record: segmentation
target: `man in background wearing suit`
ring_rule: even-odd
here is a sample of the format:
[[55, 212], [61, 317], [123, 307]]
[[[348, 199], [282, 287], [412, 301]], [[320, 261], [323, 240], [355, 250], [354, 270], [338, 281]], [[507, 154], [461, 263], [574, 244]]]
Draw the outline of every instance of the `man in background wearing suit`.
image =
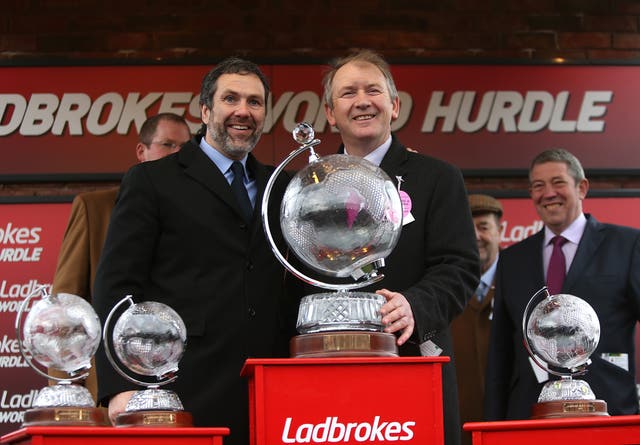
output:
[[534, 205], [545, 226], [543, 230], [501, 252], [496, 279], [496, 288], [486, 382], [485, 415], [488, 420], [519, 419], [529, 418], [543, 385], [549, 376], [535, 368], [523, 346], [522, 323], [525, 307], [533, 295], [545, 285], [556, 237], [562, 237], [555, 252], [564, 256], [566, 277], [557, 290], [550, 289], [551, 294], [564, 293], [571, 294], [583, 299], [593, 307], [599, 319], [601, 332], [599, 345], [593, 354], [586, 375], [579, 377], [588, 383], [597, 398], [606, 401], [610, 415], [634, 414], [638, 412], [638, 400], [636, 394], [634, 356], [634, 334], [636, 322], [640, 319], [640, 230], [598, 222], [593, 215], [583, 213], [582, 202], [587, 194], [589, 185], [580, 162], [570, 153], [562, 149], [542, 151], [532, 162], [529, 170], [530, 194]]
[[[73, 200], [70, 216], [59, 253], [57, 265], [53, 281], [53, 293], [71, 293], [92, 301], [92, 291], [99, 259], [105, 239], [112, 210], [115, 204], [118, 188], [79, 193]], [[183, 118], [172, 113], [161, 113], [147, 119], [141, 127], [136, 148], [136, 156], [139, 162], [152, 161], [176, 152], [182, 144], [190, 139], [189, 127]], [[96, 372], [92, 369], [85, 383], [95, 400], [97, 396]], [[52, 375], [65, 378], [67, 373], [62, 373], [51, 370]]]
[[[468, 198], [474, 224], [480, 260], [481, 278], [477, 288], [462, 314], [453, 320], [452, 328], [461, 423], [483, 420], [483, 406], [485, 373], [492, 313], [492, 303], [495, 289], [494, 281], [499, 255], [501, 232], [501, 219], [503, 212], [502, 204], [492, 196], [481, 194], [471, 194]], [[471, 445], [471, 433], [462, 431], [462, 444]]]
[[[400, 355], [407, 356], [453, 354], [450, 327], [451, 320], [461, 312], [477, 286], [479, 273], [478, 255], [465, 187], [460, 171], [452, 165], [407, 149], [391, 132], [391, 122], [398, 117], [400, 102], [388, 64], [376, 53], [364, 49], [334, 62], [324, 80], [324, 101], [328, 122], [339, 130], [343, 142], [340, 152], [364, 158], [380, 167], [393, 179], [404, 196], [403, 229], [396, 248], [386, 259], [383, 284], [385, 289], [364, 288], [363, 291], [376, 291], [388, 300], [381, 308], [385, 332], [397, 334]], [[458, 445], [460, 436], [455, 371], [452, 362], [443, 366], [444, 427], [446, 445]]]
[[[181, 316], [187, 328], [188, 342], [176, 381], [163, 387], [175, 391], [193, 417], [194, 426], [228, 426], [231, 432], [224, 444], [237, 445], [249, 443], [248, 406], [248, 383], [239, 374], [248, 357], [287, 357], [288, 339], [283, 334], [281, 300], [284, 290], [284, 271], [273, 254], [265, 236], [260, 219], [262, 195], [273, 168], [262, 165], [251, 153], [263, 131], [269, 86], [258, 66], [244, 59], [230, 58], [221, 62], [204, 77], [200, 94], [202, 130], [178, 152], [155, 162], [138, 164], [129, 170], [123, 179], [95, 280], [94, 305], [103, 323], [116, 303], [130, 293], [135, 302], [156, 301], [169, 305]], [[109, 404], [109, 416], [113, 421], [125, 408], [135, 386], [125, 380], [112, 369], [102, 350], [96, 356], [100, 402]], [[273, 187], [274, 201], [282, 198], [286, 182], [285, 177]], [[274, 215], [273, 227], [278, 225], [278, 216]], [[276, 234], [276, 242], [283, 243], [282, 237]]]

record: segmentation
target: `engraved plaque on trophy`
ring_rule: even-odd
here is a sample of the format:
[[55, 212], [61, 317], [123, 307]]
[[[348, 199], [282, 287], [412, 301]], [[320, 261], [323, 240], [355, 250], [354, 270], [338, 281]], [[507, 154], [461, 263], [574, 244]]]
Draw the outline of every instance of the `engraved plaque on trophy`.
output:
[[[275, 170], [267, 184], [262, 203], [262, 219], [267, 237], [278, 260], [297, 278], [311, 285], [332, 291], [308, 295], [301, 299], [296, 327], [300, 334], [290, 341], [291, 357], [382, 356], [398, 356], [394, 334], [383, 333], [380, 310], [386, 300], [380, 295], [355, 290], [379, 281], [384, 277], [378, 270], [398, 242], [402, 225], [402, 205], [397, 188], [383, 170], [364, 159], [344, 154], [337, 154], [319, 157], [312, 148], [321, 142], [315, 138], [312, 126], [301, 122], [293, 131], [294, 140], [300, 144]], [[340, 283], [329, 283], [312, 278], [295, 268], [279, 251], [273, 240], [268, 219], [269, 198], [272, 187], [279, 173], [297, 156], [306, 150], [310, 150], [309, 163], [294, 176], [286, 189], [280, 208], [280, 226], [287, 245], [300, 261], [316, 273], [344, 281]], [[343, 282], [350, 277], [352, 282]]]
[[[192, 427], [192, 415], [185, 411], [181, 401], [175, 392], [159, 387], [177, 380], [178, 364], [184, 352], [186, 344], [186, 328], [180, 316], [171, 308], [163, 303], [150, 301], [135, 304], [130, 295], [123, 298], [110, 312], [105, 323], [103, 334], [103, 342], [108, 360], [119, 374], [132, 383], [146, 388], [135, 392], [127, 404], [124, 412], [117, 416], [114, 426], [121, 427], [135, 426], [156, 427]], [[120, 315], [114, 326], [111, 338], [116, 358], [111, 352], [109, 331], [112, 317], [125, 302], [130, 306]], [[155, 381], [148, 382], [141, 379], [147, 377], [155, 377]], [[120, 365], [124, 365], [134, 376], [126, 372]]]
[[[561, 378], [548, 381], [544, 386], [538, 399], [532, 410], [532, 418], [545, 418], [591, 416], [608, 416], [606, 401], [597, 400], [587, 381], [573, 378], [585, 374], [590, 363], [590, 357], [598, 346], [600, 335], [600, 325], [597, 315], [591, 306], [581, 298], [567, 294], [550, 295], [545, 286], [530, 299], [525, 311], [522, 326], [525, 346], [533, 361], [544, 370]], [[533, 306], [541, 296], [545, 297], [535, 306]]]
[[[39, 286], [32, 291], [22, 303], [16, 318], [16, 333], [20, 351], [28, 365], [40, 375], [58, 383], [42, 388], [33, 402], [32, 407], [25, 412], [22, 426], [101, 426], [107, 424], [103, 411], [95, 406], [95, 402], [87, 389], [76, 382], [86, 379], [91, 366], [90, 362], [99, 347], [101, 326], [99, 319], [91, 305], [81, 297], [67, 293], [49, 294], [44, 286]], [[46, 368], [59, 370], [68, 373], [68, 378], [59, 378], [50, 375], [36, 366], [34, 361]], [[29, 310], [23, 325], [22, 318], [30, 303], [38, 295], [43, 296]]]

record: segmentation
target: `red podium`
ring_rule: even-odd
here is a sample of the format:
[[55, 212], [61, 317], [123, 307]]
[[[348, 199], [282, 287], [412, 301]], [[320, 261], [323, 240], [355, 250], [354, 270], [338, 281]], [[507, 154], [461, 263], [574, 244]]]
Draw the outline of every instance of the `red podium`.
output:
[[393, 442], [438, 445], [443, 444], [442, 381], [442, 364], [449, 361], [448, 357], [342, 357], [334, 358], [248, 359], [241, 373], [249, 379], [251, 445], [267, 445], [307, 443], [352, 444]]
[[472, 432], [472, 439], [473, 445], [515, 445], [566, 444], [595, 445], [623, 445], [640, 444], [640, 414], [631, 416], [585, 417], [563, 418], [532, 420], [464, 423], [464, 430]]
[[229, 428], [143, 428], [129, 427], [125, 428], [105, 427], [66, 427], [62, 426], [48, 427], [40, 426], [36, 427], [26, 427], [0, 437], [0, 444], [31, 445], [112, 445], [116, 442], [120, 445], [223, 445], [223, 436], [229, 435]]

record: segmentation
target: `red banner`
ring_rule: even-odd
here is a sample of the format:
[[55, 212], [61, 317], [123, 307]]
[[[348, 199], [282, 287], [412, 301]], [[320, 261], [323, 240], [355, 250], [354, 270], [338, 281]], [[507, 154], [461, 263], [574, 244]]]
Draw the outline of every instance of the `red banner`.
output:
[[[636, 106], [640, 101], [639, 66], [473, 65], [394, 65], [392, 69], [401, 97], [400, 115], [392, 127], [404, 143], [420, 151], [449, 161], [464, 169], [526, 169], [531, 158], [545, 148], [563, 147], [577, 155], [588, 169], [640, 169], [640, 155], [635, 146]], [[147, 117], [160, 112], [173, 112], [185, 116], [194, 132], [200, 125], [199, 96], [200, 82], [211, 66], [101, 66], [97, 67], [3, 67], [0, 71], [0, 175], [98, 173], [121, 173], [136, 162], [134, 149], [139, 128]], [[340, 139], [326, 122], [321, 91], [322, 65], [267, 65], [261, 67], [271, 80], [272, 94], [269, 100], [265, 133], [255, 152], [264, 163], [277, 164], [296, 146], [289, 134], [298, 121], [310, 121], [323, 143], [318, 150], [321, 154], [334, 153]]]
[[46, 380], [38, 375], [29, 367], [20, 353], [15, 328], [16, 317], [24, 299], [41, 285], [46, 286], [49, 292], [54, 272], [60, 246], [69, 215], [70, 204], [12, 204], [0, 205], [0, 435], [7, 433], [19, 427], [23, 419], [24, 410], [30, 408], [40, 388], [46, 385]]

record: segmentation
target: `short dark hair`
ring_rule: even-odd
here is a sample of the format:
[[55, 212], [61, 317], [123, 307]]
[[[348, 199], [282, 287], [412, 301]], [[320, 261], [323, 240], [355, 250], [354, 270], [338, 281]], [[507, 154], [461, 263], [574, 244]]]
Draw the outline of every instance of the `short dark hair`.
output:
[[537, 165], [549, 162], [561, 162], [566, 164], [568, 173], [574, 180], [576, 184], [585, 179], [585, 174], [582, 166], [579, 160], [571, 153], [564, 149], [558, 148], [544, 150], [532, 160], [529, 171], [531, 173], [532, 169]]
[[148, 118], [141, 127], [138, 139], [141, 144], [150, 145], [157, 130], [158, 124], [162, 121], [170, 121], [179, 124], [183, 124], [190, 131], [188, 124], [184, 118], [176, 114], [167, 112], [168, 113], [160, 113]]
[[255, 63], [247, 60], [235, 57], [230, 57], [222, 61], [218, 64], [203, 78], [200, 95], [200, 105], [206, 105], [210, 110], [212, 106], [212, 99], [217, 89], [217, 81], [221, 75], [226, 74], [242, 74], [240, 75], [252, 74], [256, 75], [260, 80], [263, 85], [265, 93], [265, 101], [267, 100], [270, 90], [266, 77]]
[[[236, 57], [230, 57], [223, 60], [219, 63], [204, 76], [201, 87], [199, 104], [207, 106], [207, 108], [212, 109], [213, 101], [213, 96], [217, 89], [217, 81], [221, 75], [226, 74], [242, 74], [240, 75], [252, 74], [256, 75], [260, 80], [264, 88], [265, 93], [264, 100], [266, 101], [269, 95], [270, 91], [268, 80], [257, 65], [250, 61]], [[199, 136], [206, 134], [206, 125], [203, 123], [198, 131]]]

